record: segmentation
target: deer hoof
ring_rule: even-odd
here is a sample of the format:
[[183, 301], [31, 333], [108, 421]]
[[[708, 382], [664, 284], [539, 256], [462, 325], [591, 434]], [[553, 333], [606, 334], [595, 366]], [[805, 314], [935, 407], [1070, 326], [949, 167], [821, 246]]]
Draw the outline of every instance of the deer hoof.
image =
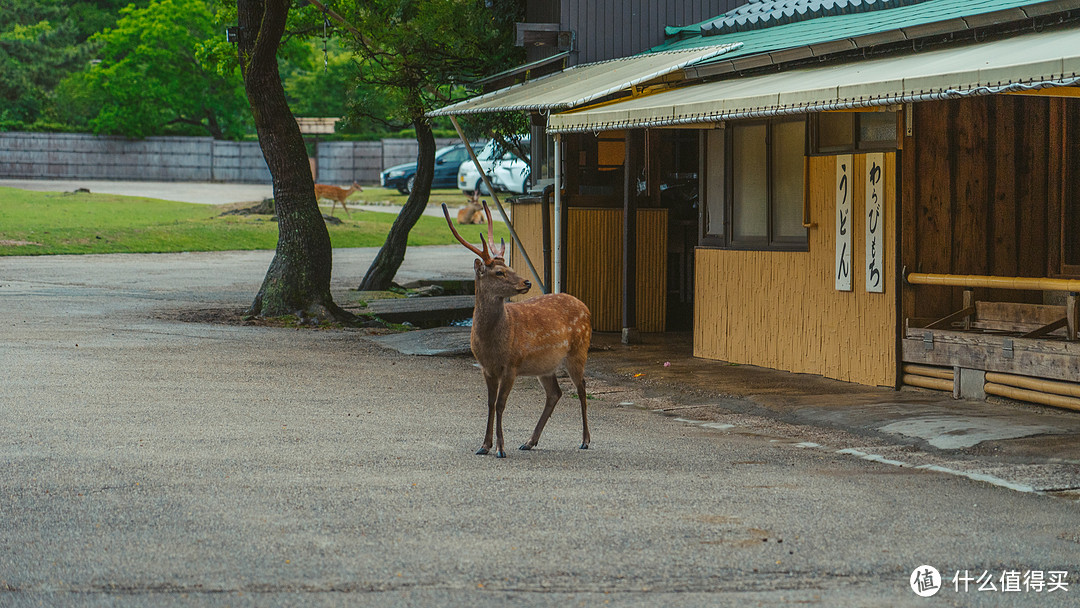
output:
[[486, 455], [489, 453], [489, 449], [485, 447], [482, 447], [474, 453], [477, 455]]
[[519, 450], [526, 451], [527, 451], [531, 450], [534, 446], [528, 444], [524, 444], [519, 447]]
[[589, 444], [587, 443], [582, 443], [579, 449], [585, 450], [589, 448]]
[[499, 458], [506, 458], [506, 454], [505, 451], [500, 450], [496, 452], [496, 457]]

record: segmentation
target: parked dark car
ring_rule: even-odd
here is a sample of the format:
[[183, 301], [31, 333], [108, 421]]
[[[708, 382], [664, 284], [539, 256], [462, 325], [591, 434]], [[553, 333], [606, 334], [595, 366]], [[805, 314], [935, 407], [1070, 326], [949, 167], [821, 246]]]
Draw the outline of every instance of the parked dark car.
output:
[[[456, 188], [458, 169], [463, 162], [470, 160], [464, 144], [456, 144], [436, 150], [432, 188]], [[412, 192], [416, 170], [416, 162], [392, 166], [381, 174], [381, 186], [388, 188], [395, 188], [404, 195]], [[473, 150], [478, 151], [483, 147], [476, 143]]]

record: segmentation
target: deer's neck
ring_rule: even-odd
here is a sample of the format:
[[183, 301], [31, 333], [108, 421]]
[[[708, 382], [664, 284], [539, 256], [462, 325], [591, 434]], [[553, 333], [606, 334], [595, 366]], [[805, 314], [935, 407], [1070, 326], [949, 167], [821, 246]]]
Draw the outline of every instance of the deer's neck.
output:
[[475, 298], [473, 326], [477, 333], [487, 337], [507, 336], [506, 327], [508, 322], [504, 298], [488, 296], [482, 293], [477, 293]]

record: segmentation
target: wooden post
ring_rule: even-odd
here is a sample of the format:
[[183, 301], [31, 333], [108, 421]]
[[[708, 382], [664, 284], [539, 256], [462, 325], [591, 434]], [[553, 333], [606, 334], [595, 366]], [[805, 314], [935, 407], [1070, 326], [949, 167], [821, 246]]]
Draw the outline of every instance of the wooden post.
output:
[[[973, 289], [967, 287], [963, 292], [963, 309], [974, 308], [974, 298]], [[972, 315], [969, 314], [964, 317], [964, 330], [968, 332], [971, 328], [972, 322]]]
[[1076, 292], [1070, 292], [1067, 297], [1066, 309], [1067, 323], [1067, 339], [1071, 341], [1077, 340], [1078, 332], [1078, 320], [1080, 320], [1080, 295]]

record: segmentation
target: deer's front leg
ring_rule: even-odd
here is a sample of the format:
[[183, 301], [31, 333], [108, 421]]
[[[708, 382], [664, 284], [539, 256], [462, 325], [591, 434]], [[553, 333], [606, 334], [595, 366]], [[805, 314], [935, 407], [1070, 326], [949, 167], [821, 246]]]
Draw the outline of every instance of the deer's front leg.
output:
[[502, 419], [508, 396], [513, 386], [515, 379], [513, 375], [509, 375], [502, 378], [498, 388], [498, 395], [495, 406], [496, 418], [496, 446], [497, 450], [496, 455], [499, 458], [506, 458], [504, 443], [504, 439]]
[[487, 387], [488, 403], [488, 415], [484, 440], [482, 447], [475, 453], [478, 455], [487, 455], [493, 444], [493, 440], [496, 406], [496, 401], [499, 390], [499, 385], [498, 378], [485, 372], [484, 375]]

